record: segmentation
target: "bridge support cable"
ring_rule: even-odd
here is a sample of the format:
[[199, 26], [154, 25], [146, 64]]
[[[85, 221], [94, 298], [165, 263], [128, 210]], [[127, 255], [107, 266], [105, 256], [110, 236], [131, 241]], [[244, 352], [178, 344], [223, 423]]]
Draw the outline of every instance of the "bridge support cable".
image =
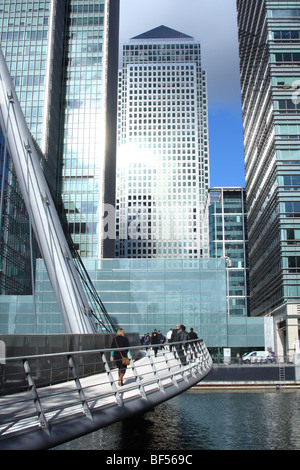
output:
[[[137, 414], [146, 412], [155, 406], [184, 392], [204, 378], [212, 369], [212, 361], [202, 340], [193, 340], [194, 358], [189, 353], [189, 344], [186, 363], [182, 364], [176, 352], [166, 345], [155, 356], [152, 347], [130, 346], [132, 357], [124, 378], [124, 386], [118, 386], [118, 371], [108, 359], [111, 349], [66, 352], [62, 353], [37, 355], [26, 357], [7, 358], [8, 373], [1, 390], [0, 411], [1, 416], [0, 429], [0, 449], [49, 449], [75, 438], [102, 428]], [[21, 392], [15, 393], [10, 387], [10, 393], [5, 394], [6, 386], [20, 387], [21, 383], [23, 388]], [[21, 364], [28, 383], [28, 389], [24, 389], [24, 377], [21, 376], [17, 364]], [[70, 369], [73, 374], [70, 381]]]
[[[62, 228], [66, 237], [71, 254], [77, 271], [83, 285], [90, 304], [92, 308], [91, 312], [99, 328], [103, 333], [116, 332], [117, 329], [109, 315], [99, 295], [96, 290], [90, 277], [78, 252], [74, 245], [73, 240], [68, 231], [68, 224], [66, 219], [61, 215], [61, 220]], [[59, 212], [58, 207], [56, 212], [60, 213]], [[60, 204], [63, 205], [63, 202]]]

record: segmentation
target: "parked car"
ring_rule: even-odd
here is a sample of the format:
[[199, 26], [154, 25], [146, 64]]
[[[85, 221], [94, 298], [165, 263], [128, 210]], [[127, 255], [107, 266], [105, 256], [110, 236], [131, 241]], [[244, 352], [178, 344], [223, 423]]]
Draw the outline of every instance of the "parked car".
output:
[[270, 363], [275, 362], [275, 356], [273, 352], [265, 351], [254, 351], [252, 352], [243, 354], [242, 359], [243, 363]]

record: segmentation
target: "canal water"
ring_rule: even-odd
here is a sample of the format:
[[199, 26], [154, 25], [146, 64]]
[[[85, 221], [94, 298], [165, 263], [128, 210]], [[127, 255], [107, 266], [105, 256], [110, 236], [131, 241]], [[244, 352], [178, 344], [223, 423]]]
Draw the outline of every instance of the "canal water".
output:
[[53, 450], [89, 450], [124, 451], [134, 450], [147, 451], [154, 451], [221, 450], [300, 450], [300, 391], [286, 391], [280, 389], [276, 391], [256, 392], [217, 392], [189, 391], [157, 406], [154, 410], [115, 424], [57, 447]]

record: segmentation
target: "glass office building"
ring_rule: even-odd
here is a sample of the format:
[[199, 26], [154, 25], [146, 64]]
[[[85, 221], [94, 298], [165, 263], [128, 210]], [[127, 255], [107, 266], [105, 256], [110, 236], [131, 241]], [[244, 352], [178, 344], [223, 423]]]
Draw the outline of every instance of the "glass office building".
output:
[[[47, 86], [47, 69], [50, 65], [47, 60], [49, 47], [51, 23], [50, 18], [50, 1], [44, 2], [22, 1], [4, 1], [0, 0], [0, 27], [1, 47], [6, 59], [7, 64], [11, 73], [26, 120], [38, 145], [43, 147], [44, 155], [41, 161], [45, 174], [54, 193], [56, 186], [57, 158], [50, 157], [57, 143], [58, 133], [58, 128], [51, 128], [59, 109], [50, 106], [51, 101], [54, 97]], [[38, 250], [34, 235], [30, 245], [31, 235], [29, 219], [23, 200], [4, 138], [3, 130], [1, 129], [0, 177], [1, 181], [0, 208], [0, 294], [17, 294], [32, 293], [32, 273], [31, 260], [38, 256]], [[56, 68], [54, 72], [54, 82], [61, 69]], [[60, 52], [58, 48], [53, 60]], [[49, 124], [46, 132], [45, 122]], [[45, 100], [50, 104], [46, 107]]]
[[206, 76], [202, 68], [200, 43], [190, 36], [164, 26], [161, 26], [133, 38], [123, 46], [123, 67], [120, 73], [119, 98], [117, 176], [117, 231], [116, 256], [128, 258], [197, 258], [208, 256], [208, 235], [207, 218], [204, 211], [209, 185], [209, 166]]
[[39, 255], [38, 247], [32, 232], [27, 211], [25, 207], [19, 186], [16, 181], [10, 154], [8, 150], [5, 135], [0, 125], [0, 296], [5, 294], [16, 295], [28, 294], [32, 292], [32, 285], [34, 285], [34, 279], [32, 270], [33, 262]]
[[[41, 152], [41, 163], [49, 186], [64, 217], [68, 220], [70, 233], [80, 254], [89, 257], [114, 256], [114, 240], [106, 239], [102, 232], [102, 220], [105, 204], [115, 205], [115, 171], [118, 57], [119, 0], [67, 0], [0, 0], [0, 27], [1, 47], [11, 74], [27, 124]], [[1, 230], [1, 265], [0, 269], [1, 293], [11, 294], [30, 293], [31, 276], [16, 275], [19, 271], [17, 258], [28, 267], [27, 274], [31, 272], [29, 237], [29, 217], [24, 207], [12, 163], [3, 150], [0, 156], [1, 197], [0, 216], [2, 227], [7, 227], [6, 231]], [[23, 243], [17, 243], [19, 233]], [[37, 256], [35, 240], [34, 258]]]
[[[94, 260], [86, 259], [84, 261], [96, 290], [101, 293], [101, 298], [113, 322], [127, 331], [143, 333], [152, 332], [155, 328], [165, 333], [171, 328], [175, 328], [177, 324], [185, 323], [187, 327], [192, 327], [202, 336], [209, 338], [211, 343], [218, 344], [224, 344], [226, 333], [226, 276], [224, 259], [213, 260], [209, 259], [204, 260], [130, 259], [110, 259]], [[37, 310], [47, 308], [57, 308], [46, 270], [41, 262], [39, 266], [36, 291], [37, 299]], [[43, 315], [44, 320], [48, 316]]]
[[66, 1], [66, 14], [63, 63], [63, 105], [61, 109], [61, 134], [59, 156], [62, 169], [59, 189], [63, 202], [73, 240], [81, 256], [96, 258], [114, 255], [114, 239], [105, 238], [102, 225], [102, 219], [105, 214], [105, 204], [115, 206], [116, 145], [117, 111], [119, 12], [119, 0], [81, 1]]
[[[228, 317], [227, 310], [227, 288], [226, 261], [222, 259], [181, 260], [155, 259], [118, 259], [84, 260], [93, 283], [97, 289], [110, 316], [116, 325], [122, 327], [128, 332], [151, 333], [155, 328], [165, 334], [178, 323], [184, 323], [188, 332], [191, 326], [210, 348], [215, 348], [214, 353], [225, 347], [238, 348], [236, 352], [267, 348], [274, 350], [272, 332], [267, 334], [268, 318]], [[58, 307], [43, 261], [39, 260], [37, 267], [37, 278], [35, 296], [0, 296], [0, 334], [31, 334], [35, 331], [39, 334], [64, 334], [64, 327]]]
[[13, 1], [0, 0], [0, 25], [1, 47], [11, 74], [28, 127], [44, 155], [42, 162], [44, 171], [52, 191], [56, 191], [56, 181], [58, 160], [57, 155], [57, 148], [59, 132], [59, 119], [61, 88], [62, 59], [65, 10], [63, 1], [35, 1], [31, 0]]
[[209, 217], [210, 257], [227, 258], [227, 273], [229, 281], [228, 302], [229, 316], [247, 316], [250, 312], [249, 304], [248, 271], [248, 251], [247, 228], [247, 216], [245, 188], [237, 187], [215, 187], [210, 189], [209, 194]]
[[248, 222], [249, 252], [250, 302], [252, 315], [273, 314], [277, 327], [277, 341], [284, 354], [294, 353], [295, 343], [299, 337], [300, 279], [299, 268], [300, 252], [299, 248], [300, 232], [300, 141], [299, 137], [300, 115], [299, 94], [300, 72], [300, 37], [299, 33], [300, 1], [264, 0], [237, 0], [241, 83], [243, 114]]

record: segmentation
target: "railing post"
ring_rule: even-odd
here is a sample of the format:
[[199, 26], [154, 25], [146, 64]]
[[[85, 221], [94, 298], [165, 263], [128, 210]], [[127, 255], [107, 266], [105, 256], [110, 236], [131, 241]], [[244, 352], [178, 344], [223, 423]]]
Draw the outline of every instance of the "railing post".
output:
[[130, 361], [130, 363], [133, 374], [138, 385], [139, 391], [142, 398], [147, 398], [146, 391], [145, 393], [144, 387], [141, 381], [141, 379], [136, 370], [136, 368], [133, 360], [131, 356]]
[[201, 342], [199, 341], [196, 346], [196, 347], [198, 351], [199, 358], [198, 365], [198, 369], [201, 370], [205, 367], [204, 362], [204, 353]]
[[[171, 371], [172, 367], [170, 364], [170, 363], [167, 356], [168, 352], [166, 350], [166, 356], [165, 354], [166, 358], [165, 357], [166, 361], [166, 365], [167, 364], [171, 379], [173, 384], [177, 387], [179, 387], [175, 377], [175, 373]], [[172, 351], [169, 351], [169, 353], [173, 354]]]
[[82, 386], [78, 376], [74, 361], [72, 356], [68, 354], [68, 361], [75, 383], [83, 409], [84, 413], [89, 419], [93, 420], [93, 417], [88, 405]]
[[186, 346], [183, 342], [182, 345], [181, 344], [183, 354], [182, 355], [182, 360], [180, 359], [182, 371], [183, 379], [186, 381], [188, 381], [188, 375], [189, 375], [188, 371], [185, 366], [189, 365], [188, 364], [187, 357], [187, 351]]
[[153, 356], [150, 353], [150, 348], [148, 348], [147, 351], [147, 355], [149, 359], [150, 364], [159, 388], [161, 392], [165, 393], [165, 391], [158, 374], [158, 372], [156, 368], [153, 360]]
[[196, 371], [197, 369], [197, 367], [195, 363], [194, 362], [193, 356], [195, 355], [194, 350], [195, 343], [188, 343], [187, 346], [187, 356], [186, 356], [188, 360], [188, 370], [190, 374], [194, 377], [196, 377], [195, 369]]
[[105, 353], [102, 353], [102, 360], [104, 364], [106, 372], [108, 376], [111, 386], [112, 389], [115, 396], [116, 401], [119, 406], [122, 406], [123, 404], [120, 394], [115, 383], [115, 381], [112, 375], [110, 367], [106, 358]]
[[30, 390], [33, 397], [34, 404], [36, 409], [40, 426], [42, 430], [48, 432], [50, 435], [50, 427], [43, 410], [39, 396], [37, 392], [36, 386], [33, 378], [32, 375], [29, 364], [27, 359], [23, 359], [23, 365], [25, 372], [27, 381], [29, 386], [29, 390]]

